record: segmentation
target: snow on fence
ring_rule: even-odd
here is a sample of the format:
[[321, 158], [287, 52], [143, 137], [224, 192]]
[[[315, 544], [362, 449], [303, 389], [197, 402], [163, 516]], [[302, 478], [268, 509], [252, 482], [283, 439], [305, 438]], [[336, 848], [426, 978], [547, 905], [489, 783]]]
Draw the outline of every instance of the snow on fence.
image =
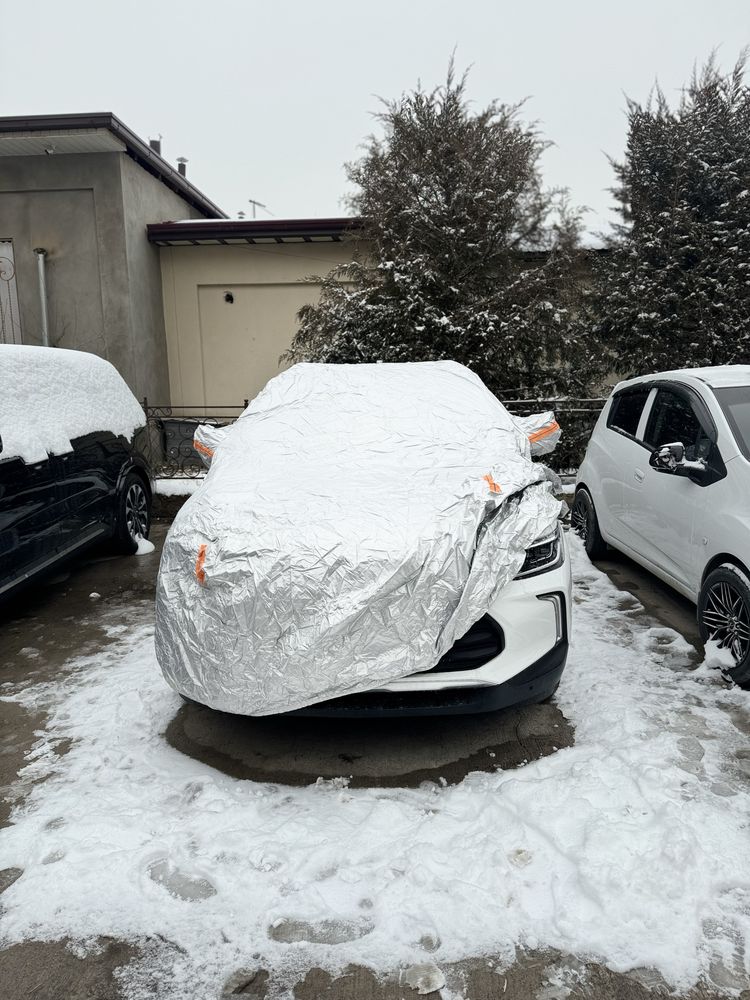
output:
[[[187, 491], [179, 487], [181, 482], [203, 478], [205, 467], [200, 456], [193, 447], [193, 434], [200, 423], [221, 426], [234, 422], [248, 404], [247, 398], [237, 405], [191, 406], [151, 405], [144, 397], [143, 406], [147, 419], [146, 450], [157, 481], [164, 481], [158, 491], [165, 493], [182, 493]], [[554, 453], [544, 457], [545, 463], [559, 472], [574, 471], [582, 460], [586, 445], [606, 398], [595, 397], [587, 398], [570, 397], [538, 399], [503, 399], [503, 403], [511, 413], [522, 416], [553, 409], [563, 432], [561, 440]]]

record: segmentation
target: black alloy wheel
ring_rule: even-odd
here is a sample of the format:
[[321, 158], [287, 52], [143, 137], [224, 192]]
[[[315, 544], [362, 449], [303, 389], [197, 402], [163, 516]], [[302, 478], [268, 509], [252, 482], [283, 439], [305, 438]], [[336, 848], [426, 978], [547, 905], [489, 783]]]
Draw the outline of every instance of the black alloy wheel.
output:
[[128, 486], [125, 498], [125, 516], [128, 535], [137, 542], [139, 537], [146, 538], [148, 531], [148, 501], [142, 484], [138, 480]]
[[571, 514], [571, 528], [581, 539], [589, 558], [593, 560], [603, 558], [607, 551], [607, 544], [601, 535], [593, 502], [590, 495], [586, 489], [580, 487], [576, 492]]
[[137, 473], [129, 473], [119, 493], [115, 527], [115, 541], [118, 548], [125, 553], [131, 554], [137, 551], [139, 538], [148, 538], [150, 522], [151, 499], [143, 480]]
[[698, 620], [701, 637], [704, 642], [714, 640], [722, 650], [727, 648], [735, 662], [735, 667], [726, 671], [733, 680], [742, 687], [750, 685], [750, 587], [745, 577], [728, 566], [721, 566], [708, 575], [701, 590], [698, 606]]

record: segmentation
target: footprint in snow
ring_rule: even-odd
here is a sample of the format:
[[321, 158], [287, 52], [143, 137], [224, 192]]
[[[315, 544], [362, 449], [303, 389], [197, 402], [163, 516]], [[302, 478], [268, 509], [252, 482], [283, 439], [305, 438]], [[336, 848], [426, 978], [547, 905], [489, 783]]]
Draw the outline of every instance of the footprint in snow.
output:
[[365, 917], [355, 920], [329, 919], [313, 922], [282, 918], [274, 922], [268, 929], [268, 935], [274, 940], [285, 943], [305, 942], [319, 944], [341, 944], [361, 938], [373, 930], [374, 924], [371, 919]]
[[168, 859], [160, 859], [151, 863], [147, 869], [149, 877], [156, 883], [164, 888], [173, 896], [184, 901], [199, 901], [210, 897], [216, 894], [217, 890], [208, 880], [202, 877], [188, 875], [169, 863]]

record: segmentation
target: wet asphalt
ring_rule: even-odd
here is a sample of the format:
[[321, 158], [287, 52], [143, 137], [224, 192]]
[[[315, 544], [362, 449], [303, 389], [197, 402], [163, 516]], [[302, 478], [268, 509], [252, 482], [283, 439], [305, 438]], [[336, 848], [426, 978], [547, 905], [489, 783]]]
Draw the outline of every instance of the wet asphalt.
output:
[[[174, 748], [237, 779], [305, 785], [321, 777], [349, 776], [351, 787], [414, 787], [426, 780], [458, 783], [471, 771], [515, 768], [575, 742], [575, 732], [553, 701], [547, 704], [479, 716], [395, 720], [249, 719], [223, 714], [186, 702], [177, 710], [164, 736]], [[0, 693], [53, 678], [70, 657], [94, 652], [110, 640], [103, 623], [139, 624], [151, 616], [158, 560], [168, 525], [158, 522], [151, 533], [157, 551], [137, 558], [112, 556], [105, 550], [94, 551], [59, 575], [30, 589], [0, 610]], [[106, 939], [96, 953], [80, 958], [60, 942], [30, 942], [0, 950], [0, 1000], [122, 1000], [113, 972], [137, 955], [137, 945]], [[485, 958], [443, 971], [464, 984], [465, 995], [473, 1000], [551, 1000], [544, 985], [555, 970], [585, 968], [575, 958], [552, 952], [521, 953], [513, 966], [499, 974]], [[633, 594], [652, 618], [681, 632], [689, 642], [698, 643], [693, 607], [624, 557], [614, 555], [600, 565], [623, 592]], [[18, 771], [45, 720], [10, 702], [0, 702], [0, 827], [12, 823], [13, 787]], [[418, 994], [394, 982], [379, 982], [365, 969], [351, 968], [335, 979], [315, 968], [293, 990], [297, 1000], [394, 1000]], [[661, 983], [636, 975], [619, 975], [599, 966], [587, 965], [584, 982], [571, 988], [570, 1000], [633, 1000], [664, 995]], [[273, 984], [272, 971], [259, 969], [230, 975], [223, 996], [266, 997]], [[0, 923], [2, 918], [2, 893], [20, 873], [11, 869], [0, 871]], [[698, 988], [687, 995], [692, 1000], [707, 1000], [713, 995]], [[64, 761], [65, 745], [57, 749]]]

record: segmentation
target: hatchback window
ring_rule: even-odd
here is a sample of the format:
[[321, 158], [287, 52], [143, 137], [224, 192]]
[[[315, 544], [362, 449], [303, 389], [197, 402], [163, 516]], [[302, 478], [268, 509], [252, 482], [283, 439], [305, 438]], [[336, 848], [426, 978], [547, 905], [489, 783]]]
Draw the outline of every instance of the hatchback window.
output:
[[681, 442], [685, 448], [685, 458], [690, 461], [706, 460], [712, 448], [712, 443], [687, 398], [670, 390], [660, 389], [656, 397], [645, 434], [646, 443], [653, 449], [666, 444]]
[[729, 423], [739, 447], [745, 457], [750, 461], [750, 386], [731, 387], [714, 389], [715, 394]]
[[614, 397], [608, 420], [606, 425], [634, 437], [640, 420], [641, 415], [650, 391], [650, 386], [626, 390]]

